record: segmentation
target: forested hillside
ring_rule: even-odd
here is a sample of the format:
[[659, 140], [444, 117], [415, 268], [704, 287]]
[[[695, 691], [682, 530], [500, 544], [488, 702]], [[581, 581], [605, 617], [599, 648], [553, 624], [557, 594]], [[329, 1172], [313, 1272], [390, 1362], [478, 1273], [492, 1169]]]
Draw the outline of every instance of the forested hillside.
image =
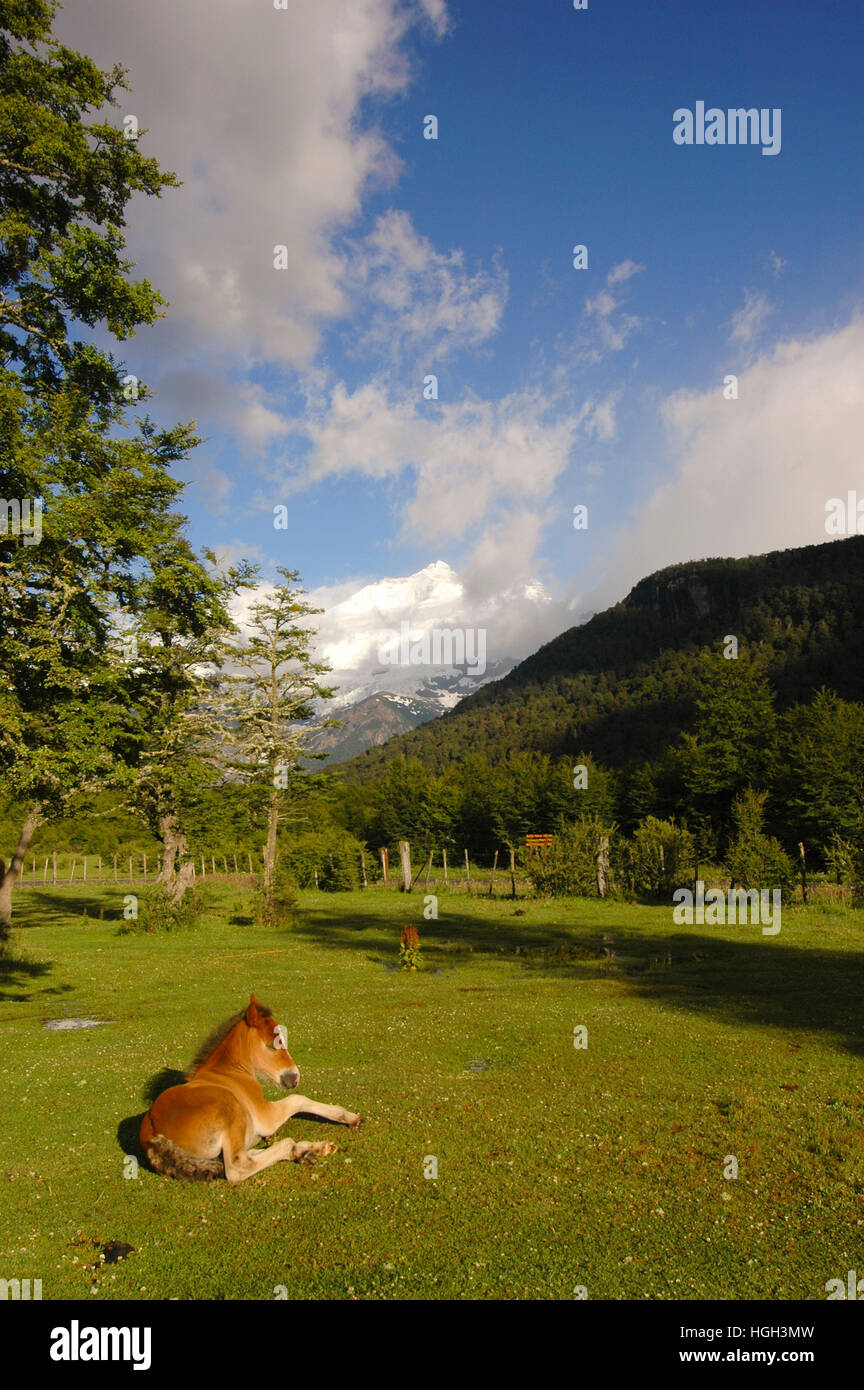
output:
[[345, 826], [372, 845], [406, 836], [422, 846], [465, 845], [479, 854], [523, 843], [526, 832], [553, 832], [591, 815], [632, 835], [647, 816], [689, 827], [707, 855], [727, 855], [749, 791], [761, 798], [753, 823], [760, 835], [762, 822], [794, 858], [802, 841], [814, 863], [825, 867], [864, 850], [864, 537], [740, 560], [710, 560], [671, 567], [642, 580], [621, 603], [549, 643], [500, 681], [483, 689], [446, 716], [363, 754], [345, 767], [340, 813]]
[[350, 762], [344, 770], [348, 778], [361, 781], [379, 776], [385, 764], [402, 755], [418, 759], [436, 772], [474, 752], [497, 760], [510, 751], [568, 755], [584, 750], [613, 768], [657, 755], [692, 724], [701, 679], [697, 658], [707, 647], [720, 653], [726, 634], [738, 637], [739, 652], [769, 678], [779, 709], [804, 700], [823, 684], [850, 701], [864, 697], [864, 536], [739, 560], [708, 560], [669, 567], [642, 580], [621, 603], [562, 634], [516, 667], [508, 676], [469, 697], [455, 710]]

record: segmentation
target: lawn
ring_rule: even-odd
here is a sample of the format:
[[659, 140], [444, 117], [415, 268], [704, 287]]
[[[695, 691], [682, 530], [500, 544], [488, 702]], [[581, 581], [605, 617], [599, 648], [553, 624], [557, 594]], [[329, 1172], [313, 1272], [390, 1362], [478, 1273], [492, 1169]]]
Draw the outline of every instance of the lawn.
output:
[[[825, 1281], [864, 1268], [863, 915], [833, 905], [785, 910], [780, 936], [763, 937], [758, 927], [675, 927], [670, 908], [575, 900], [542, 902], [440, 894], [438, 922], [422, 919], [423, 897], [375, 888], [352, 894], [303, 893], [295, 920], [276, 932], [255, 928], [240, 883], [213, 879], [203, 926], [171, 935], [118, 934], [123, 887], [33, 888], [17, 897], [16, 961], [0, 963], [0, 1278], [40, 1278], [43, 1299], [225, 1299], [330, 1298], [571, 1299], [580, 1285], [591, 1299], [825, 1299]], [[335, 1138], [340, 1151], [314, 1168], [282, 1163], [241, 1185], [184, 1183], [135, 1169], [138, 1122], [159, 1074], [184, 1069], [201, 1039], [254, 992], [284, 1021], [305, 1094], [361, 1111], [366, 1123], [356, 1132], [297, 1119], [282, 1132], [296, 1138]], [[420, 927], [423, 969], [410, 975], [396, 969], [402, 923]], [[49, 1031], [43, 1023], [67, 1017], [107, 1019], [103, 1027]], [[100, 1249], [112, 1241], [133, 1247], [119, 1263], [101, 1263]], [[587, 1048], [573, 1046], [578, 1025], [587, 1028]]]

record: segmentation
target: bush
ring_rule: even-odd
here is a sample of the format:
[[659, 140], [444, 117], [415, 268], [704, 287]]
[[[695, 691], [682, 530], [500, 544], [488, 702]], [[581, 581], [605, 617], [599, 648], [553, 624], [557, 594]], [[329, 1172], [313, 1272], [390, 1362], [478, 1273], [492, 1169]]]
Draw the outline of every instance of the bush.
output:
[[777, 839], [765, 835], [762, 828], [764, 805], [768, 795], [749, 788], [733, 803], [732, 816], [735, 834], [726, 856], [726, 866], [734, 884], [749, 889], [780, 889], [788, 892], [795, 883], [795, 872], [792, 862]]
[[361, 880], [360, 863], [364, 846], [349, 832], [334, 826], [313, 832], [308, 831], [291, 839], [280, 851], [280, 868], [301, 888], [315, 887], [316, 879], [318, 888], [324, 891], [350, 891], [359, 887]]
[[639, 823], [630, 841], [621, 848], [616, 860], [616, 877], [627, 892], [636, 897], [667, 898], [675, 888], [692, 878], [695, 852], [693, 838], [689, 831], [679, 826], [673, 820], [661, 820], [652, 816], [645, 816]]
[[297, 904], [297, 885], [290, 867], [281, 859], [277, 866], [270, 892], [266, 894], [261, 886], [256, 892], [253, 905], [253, 915], [257, 925], [270, 928], [288, 925], [292, 917]]
[[520, 852], [521, 866], [529, 877], [536, 892], [551, 896], [599, 896], [598, 875], [598, 857], [603, 839], [607, 838], [611, 844], [615, 829], [594, 817], [584, 817], [574, 823], [565, 826], [556, 834], [550, 847], [537, 853]]
[[124, 934], [137, 932], [154, 933], [187, 930], [195, 926], [203, 905], [203, 889], [191, 888], [186, 890], [179, 902], [175, 902], [165, 891], [160, 883], [143, 888], [138, 894], [138, 917], [125, 922], [120, 930]]

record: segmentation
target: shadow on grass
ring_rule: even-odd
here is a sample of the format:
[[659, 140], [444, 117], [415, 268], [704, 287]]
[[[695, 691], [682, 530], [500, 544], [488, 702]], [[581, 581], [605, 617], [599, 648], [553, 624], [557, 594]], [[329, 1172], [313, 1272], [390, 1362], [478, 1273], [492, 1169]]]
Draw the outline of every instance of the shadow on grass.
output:
[[[854, 1055], [864, 1055], [864, 976], [861, 952], [792, 945], [780, 937], [763, 937], [759, 926], [726, 927], [741, 937], [675, 930], [666, 933], [615, 925], [605, 910], [601, 924], [554, 927], [513, 915], [495, 920], [460, 912], [447, 918], [419, 924], [427, 965], [458, 967], [485, 954], [504, 957], [522, 972], [581, 982], [606, 978], [623, 989], [678, 1011], [705, 1014], [725, 1024], [822, 1031]], [[299, 915], [295, 933], [328, 946], [362, 952], [372, 961], [387, 966], [398, 960], [399, 918], [387, 913], [370, 913], [349, 922], [329, 908], [310, 908]], [[416, 902], [404, 911], [407, 920], [417, 916]]]
[[47, 961], [35, 961], [25, 958], [10, 956], [0, 956], [0, 1002], [29, 1002], [35, 998], [66, 993], [73, 988], [69, 985], [60, 985], [45, 989], [24, 989], [27, 980], [34, 981], [44, 978], [51, 971], [53, 962]]
[[[26, 929], [30, 926], [56, 921], [58, 917], [83, 918], [86, 911], [89, 921], [98, 922], [100, 908], [104, 911], [104, 921], [123, 920], [123, 895], [137, 891], [133, 886], [120, 884], [112, 885], [116, 899], [116, 908], [106, 903], [106, 891], [99, 892], [97, 884], [92, 890], [76, 885], [61, 895], [64, 885], [58, 884], [57, 888], [32, 888], [21, 894], [16, 901], [15, 924], [20, 923]], [[29, 920], [41, 914], [42, 922]], [[139, 895], [143, 885], [138, 885]]]
[[[147, 1110], [134, 1116], [126, 1117], [119, 1122], [116, 1135], [119, 1146], [124, 1154], [135, 1157], [140, 1165], [149, 1169], [149, 1165], [139, 1140], [140, 1127]], [[149, 1109], [163, 1092], [184, 1082], [186, 1078], [183, 1072], [167, 1067], [162, 1069], [148, 1080], [142, 1091], [142, 1097]]]

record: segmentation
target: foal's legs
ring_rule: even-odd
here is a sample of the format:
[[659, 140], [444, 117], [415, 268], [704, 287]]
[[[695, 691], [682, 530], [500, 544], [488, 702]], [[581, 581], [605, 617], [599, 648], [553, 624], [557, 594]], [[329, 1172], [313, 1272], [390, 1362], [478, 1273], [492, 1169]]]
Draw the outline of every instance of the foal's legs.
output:
[[316, 1156], [325, 1157], [336, 1151], [338, 1146], [331, 1142], [297, 1142], [290, 1139], [285, 1139], [264, 1150], [247, 1150], [244, 1125], [232, 1125], [225, 1139], [222, 1151], [226, 1178], [232, 1183], [242, 1181], [280, 1161], [314, 1161]]
[[347, 1111], [344, 1107], [317, 1102], [301, 1095], [294, 1095], [289, 1098], [268, 1103], [259, 1108], [256, 1118], [256, 1126], [265, 1138], [273, 1134], [291, 1117], [299, 1113], [307, 1114], [355, 1128], [361, 1123], [361, 1116]]

